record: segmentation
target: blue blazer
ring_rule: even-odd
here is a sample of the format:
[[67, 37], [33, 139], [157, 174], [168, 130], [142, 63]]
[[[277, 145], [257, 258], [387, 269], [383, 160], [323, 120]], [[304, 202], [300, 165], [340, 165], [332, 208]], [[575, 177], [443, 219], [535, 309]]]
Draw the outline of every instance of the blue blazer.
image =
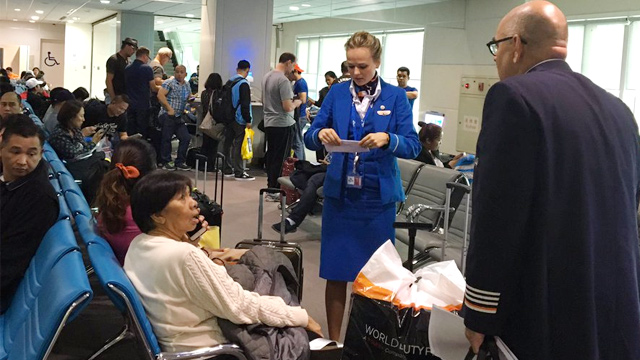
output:
[[[381, 93], [373, 105], [373, 112], [368, 121], [373, 121], [375, 132], [388, 132], [391, 142], [384, 148], [373, 149], [363, 158], [367, 169], [372, 168], [376, 169], [380, 185], [380, 198], [383, 204], [401, 201], [405, 198], [396, 157], [411, 159], [415, 158], [420, 151], [421, 146], [412, 121], [412, 112], [404, 90], [380, 80], [381, 86]], [[345, 82], [332, 86], [309, 130], [305, 133], [304, 138], [307, 148], [314, 150], [320, 149], [322, 144], [318, 137], [319, 131], [325, 128], [333, 128], [341, 139], [347, 139], [348, 135], [352, 101], [352, 95], [349, 88], [351, 82]], [[345, 173], [343, 165], [348, 154], [344, 153], [335, 153], [328, 168], [324, 186], [324, 196], [340, 199], [343, 191]], [[369, 166], [370, 162], [375, 162], [375, 166]]]

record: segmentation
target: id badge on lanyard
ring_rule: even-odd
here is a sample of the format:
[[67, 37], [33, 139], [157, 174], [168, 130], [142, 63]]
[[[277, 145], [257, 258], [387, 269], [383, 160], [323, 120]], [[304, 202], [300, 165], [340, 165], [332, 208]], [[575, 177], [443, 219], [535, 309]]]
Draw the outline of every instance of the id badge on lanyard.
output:
[[[347, 172], [346, 187], [349, 188], [361, 189], [363, 185], [364, 173], [364, 166], [359, 153], [353, 153], [353, 161], [348, 161]], [[355, 108], [355, 104], [351, 106], [351, 123], [353, 131], [354, 140], [361, 140], [363, 135], [365, 120], [369, 117], [372, 107], [370, 105], [364, 118], [361, 119]], [[350, 155], [348, 159], [352, 158]]]

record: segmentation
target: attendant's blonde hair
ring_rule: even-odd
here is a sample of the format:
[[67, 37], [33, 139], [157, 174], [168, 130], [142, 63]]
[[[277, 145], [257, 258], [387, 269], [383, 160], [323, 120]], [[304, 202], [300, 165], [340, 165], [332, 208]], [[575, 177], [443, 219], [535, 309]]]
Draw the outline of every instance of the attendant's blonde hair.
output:
[[382, 53], [382, 49], [381, 44], [378, 38], [369, 33], [365, 31], [361, 31], [353, 34], [345, 44], [345, 51], [350, 49], [363, 48], [367, 48], [370, 50], [372, 57], [375, 61], [380, 61]]

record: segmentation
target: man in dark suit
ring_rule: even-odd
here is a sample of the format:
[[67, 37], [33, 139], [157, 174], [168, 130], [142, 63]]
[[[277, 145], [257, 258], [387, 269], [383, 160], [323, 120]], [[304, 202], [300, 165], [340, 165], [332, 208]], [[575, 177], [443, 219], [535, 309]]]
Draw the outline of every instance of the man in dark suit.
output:
[[471, 240], [468, 257], [464, 316], [468, 339], [476, 352], [487, 335], [499, 335], [519, 359], [640, 359], [640, 267], [636, 215], [640, 181], [638, 128], [631, 112], [621, 101], [570, 68], [565, 61], [568, 33], [566, 19], [558, 8], [546, 1], [531, 1], [515, 8], [501, 20], [493, 40], [487, 44], [495, 60], [501, 81], [491, 88], [485, 101], [482, 127], [477, 148], [477, 163], [473, 188], [473, 213]]

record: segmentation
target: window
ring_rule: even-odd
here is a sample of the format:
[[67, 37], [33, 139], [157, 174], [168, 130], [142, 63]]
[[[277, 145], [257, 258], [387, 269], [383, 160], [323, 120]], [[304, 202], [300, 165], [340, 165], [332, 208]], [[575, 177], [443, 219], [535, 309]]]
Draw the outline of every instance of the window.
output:
[[[346, 59], [344, 45], [349, 38], [350, 34], [307, 37], [298, 37], [296, 53], [298, 65], [306, 72], [302, 75], [307, 82], [309, 90], [309, 97], [317, 100], [319, 91], [326, 86], [324, 75], [327, 71], [334, 71], [338, 77], [341, 75], [340, 68], [341, 63]], [[372, 32], [381, 42], [383, 51], [379, 73], [383, 80], [397, 86], [396, 76], [398, 68], [402, 66], [408, 67], [411, 71], [408, 85], [420, 89], [422, 62], [424, 29], [411, 30]], [[414, 119], [418, 112], [419, 97], [414, 106]]]
[[624, 101], [634, 114], [636, 119], [640, 121], [640, 19], [619, 19], [577, 22], [569, 25], [569, 37], [567, 61], [574, 71], [579, 72], [588, 77], [595, 83]]

